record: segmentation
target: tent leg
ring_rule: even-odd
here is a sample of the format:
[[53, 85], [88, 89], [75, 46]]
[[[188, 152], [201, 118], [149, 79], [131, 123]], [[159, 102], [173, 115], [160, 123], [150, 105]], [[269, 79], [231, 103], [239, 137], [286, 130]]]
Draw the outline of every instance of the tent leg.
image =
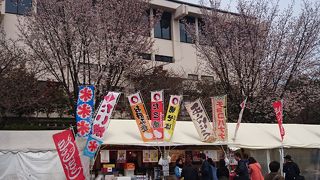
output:
[[[268, 148], [266, 154], [267, 152], [266, 156], [267, 154], [267, 166], [269, 166], [270, 162], [270, 151]], [[270, 173], [270, 169], [268, 167], [268, 173]]]
[[283, 170], [284, 158], [283, 160], [284, 154], [284, 150], [282, 146], [279, 150], [280, 154], [280, 170], [282, 177], [284, 174], [283, 175]]

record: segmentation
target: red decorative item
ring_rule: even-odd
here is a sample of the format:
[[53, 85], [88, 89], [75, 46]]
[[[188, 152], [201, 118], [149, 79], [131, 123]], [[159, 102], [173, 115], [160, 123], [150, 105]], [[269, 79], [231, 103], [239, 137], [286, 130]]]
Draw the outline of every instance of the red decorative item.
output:
[[283, 105], [282, 101], [277, 101], [273, 103], [273, 107], [276, 115], [276, 117], [278, 124], [280, 132], [281, 138], [282, 142], [283, 140], [283, 138], [285, 134], [285, 132], [284, 128], [282, 124], [283, 124]]
[[90, 101], [93, 97], [93, 93], [91, 89], [87, 87], [83, 88], [85, 89], [80, 90], [79, 95], [80, 100], [84, 102], [86, 102]]
[[77, 125], [78, 134], [82, 135], [80, 136], [85, 136], [89, 134], [90, 130], [90, 125], [87, 121], [83, 120], [82, 120], [78, 122]]
[[92, 110], [91, 106], [87, 104], [81, 104], [83, 105], [79, 105], [77, 108], [77, 112], [78, 116], [84, 119], [88, 118], [91, 114]]
[[85, 178], [83, 174], [83, 169], [80, 158], [78, 150], [71, 130], [66, 130], [64, 131], [53, 135], [53, 139], [63, 168], [65, 173], [66, 177], [67, 180], [85, 180]]

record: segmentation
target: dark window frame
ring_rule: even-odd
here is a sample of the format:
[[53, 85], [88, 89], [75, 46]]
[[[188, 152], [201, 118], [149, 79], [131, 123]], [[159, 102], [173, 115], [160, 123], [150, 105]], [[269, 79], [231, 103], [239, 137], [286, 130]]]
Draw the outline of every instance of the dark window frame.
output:
[[164, 11], [161, 16], [160, 21], [155, 24], [154, 31], [154, 37], [157, 38], [169, 40], [173, 39], [172, 38], [171, 32], [172, 30], [171, 24], [172, 18], [172, 13]]
[[188, 74], [188, 78], [189, 80], [198, 81], [199, 79], [199, 75], [195, 74]]
[[179, 24], [180, 38], [180, 42], [189, 43], [194, 43], [192, 39], [188, 34], [186, 30], [187, 23], [188, 24], [192, 24], [194, 27], [195, 29], [195, 17], [189, 16], [188, 16], [184, 17], [185, 18], [179, 20]]
[[169, 56], [159, 55], [155, 55], [155, 61], [159, 61], [163, 62], [174, 63], [173, 57]]
[[26, 15], [32, 8], [32, 0], [5, 0], [5, 13], [15, 14], [20, 15]]

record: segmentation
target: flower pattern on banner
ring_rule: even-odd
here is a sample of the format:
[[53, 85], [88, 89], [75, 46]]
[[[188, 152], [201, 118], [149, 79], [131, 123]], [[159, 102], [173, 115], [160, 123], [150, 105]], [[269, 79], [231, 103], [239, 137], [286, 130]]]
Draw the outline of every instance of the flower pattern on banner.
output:
[[88, 102], [88, 101], [92, 100], [93, 96], [93, 90], [92, 92], [91, 88], [87, 87], [84, 88], [79, 91], [79, 99], [84, 102]]
[[85, 119], [86, 119], [91, 115], [92, 111], [92, 107], [87, 104], [81, 104], [83, 105], [79, 105], [77, 108], [77, 115], [82, 118]]
[[96, 155], [95, 154], [102, 143], [102, 141], [95, 139], [91, 134], [88, 138], [83, 154], [88, 157], [91, 158], [92, 158]]
[[89, 85], [91, 86], [80, 86], [79, 88], [77, 105], [76, 106], [76, 117], [77, 127], [78, 131], [77, 136], [82, 137], [88, 137], [89, 134], [91, 134], [91, 129], [92, 117], [94, 109], [94, 86]]
[[97, 141], [93, 140], [92, 140], [88, 142], [88, 148], [90, 152], [96, 152], [97, 148], [98, 148], [98, 144]]
[[87, 121], [83, 120], [82, 120], [78, 122], [77, 121], [77, 126], [78, 134], [81, 136], [87, 136], [89, 134], [91, 126], [90, 125]]

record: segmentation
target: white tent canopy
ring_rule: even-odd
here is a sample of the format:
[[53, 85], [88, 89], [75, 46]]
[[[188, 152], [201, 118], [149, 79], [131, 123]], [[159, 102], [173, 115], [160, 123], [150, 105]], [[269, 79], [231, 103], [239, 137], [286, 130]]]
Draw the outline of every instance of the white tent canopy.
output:
[[[0, 179], [23, 179], [27, 180], [46, 179], [64, 179], [64, 173], [51, 135], [62, 131], [0, 131], [0, 139], [2, 143], [0, 143]], [[191, 121], [177, 121], [174, 134], [170, 143], [157, 142], [149, 143], [145, 143], [141, 140], [138, 128], [134, 120], [118, 120], [112, 119], [110, 124], [104, 144], [109, 145], [126, 145], [149, 146], [170, 146], [191, 145], [196, 146], [207, 145], [227, 145], [233, 148], [245, 148], [254, 150], [261, 149], [272, 149], [282, 147], [280, 139], [278, 124], [254, 124], [244, 123], [240, 126], [236, 140], [232, 140], [234, 133], [236, 124], [232, 123], [228, 123], [228, 142], [202, 143], [193, 124]], [[315, 148], [320, 149], [320, 125], [286, 124], [284, 126], [286, 133], [283, 144], [284, 147], [291, 148]], [[80, 144], [78, 140], [77, 144]]]
[[[236, 123], [228, 123], [228, 134], [229, 138], [228, 142], [205, 143], [201, 142], [193, 123], [190, 121], [177, 121], [173, 137], [171, 143], [156, 142], [146, 143], [141, 140], [138, 128], [134, 120], [117, 120], [113, 119], [110, 123], [104, 144], [109, 145], [134, 145], [143, 146], [190, 145], [194, 145], [198, 146], [203, 145], [216, 145], [227, 144], [232, 147], [246, 148], [251, 149], [271, 149], [281, 147], [279, 129], [277, 124], [241, 123], [235, 142], [232, 139], [234, 134]], [[52, 135], [61, 131], [0, 131], [0, 139], [2, 143], [0, 145], [0, 151], [30, 151], [35, 152], [56, 150], [52, 139]], [[320, 148], [320, 125], [288, 124], [284, 124], [286, 134], [284, 138], [283, 146], [289, 148]]]

